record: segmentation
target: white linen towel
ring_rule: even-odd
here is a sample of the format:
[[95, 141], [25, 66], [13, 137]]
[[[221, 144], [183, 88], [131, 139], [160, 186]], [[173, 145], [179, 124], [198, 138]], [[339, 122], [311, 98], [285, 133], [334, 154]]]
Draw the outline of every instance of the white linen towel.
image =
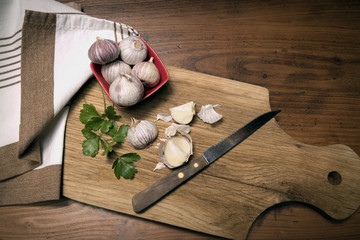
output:
[[0, 205], [21, 204], [56, 199], [60, 198], [64, 134], [67, 115], [69, 109], [68, 102], [81, 87], [91, 76], [90, 61], [87, 55], [88, 49], [98, 36], [118, 41], [130, 35], [139, 35], [132, 27], [124, 24], [88, 16], [79, 11], [58, 2], [50, 0], [2, 0], [0, 6], [0, 137]]

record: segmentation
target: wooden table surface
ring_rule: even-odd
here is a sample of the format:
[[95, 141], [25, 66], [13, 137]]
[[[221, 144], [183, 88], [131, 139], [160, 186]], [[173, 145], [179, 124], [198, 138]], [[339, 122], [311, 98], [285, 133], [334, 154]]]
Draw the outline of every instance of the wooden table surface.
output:
[[[203, 0], [195, 1], [133, 1], [129, 0], [115, 1], [79, 0], [84, 12], [92, 16], [117, 21], [130, 25], [140, 32], [142, 37], [153, 47], [165, 64], [241, 81], [269, 88], [271, 109], [282, 109], [281, 113], [276, 119], [283, 130], [296, 139], [305, 143], [321, 146], [338, 143], [348, 145], [360, 156], [360, 1], [223, 1]], [[10, 206], [0, 207], [0, 239], [43, 239], [47, 238], [54, 239], [218, 239], [215, 237], [137, 218], [80, 203], [64, 197], [61, 200], [20, 206]], [[247, 239], [360, 239], [360, 210], [346, 220], [336, 222], [311, 207], [298, 203], [285, 203], [268, 209], [257, 218], [248, 234]], [[60, 0], [65, 3], [70, 1]]]

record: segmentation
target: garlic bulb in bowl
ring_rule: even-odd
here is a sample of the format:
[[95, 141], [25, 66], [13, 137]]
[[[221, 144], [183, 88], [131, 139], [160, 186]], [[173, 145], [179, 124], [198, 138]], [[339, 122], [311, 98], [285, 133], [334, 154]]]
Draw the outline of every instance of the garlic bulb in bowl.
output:
[[159, 83], [160, 79], [160, 75], [159, 71], [156, 66], [153, 62], [153, 57], [152, 57], [146, 62], [141, 62], [136, 64], [131, 71], [131, 74], [135, 76], [140, 79], [143, 83], [145, 87], [154, 87]]
[[118, 57], [120, 53], [120, 49], [118, 45], [113, 40], [100, 38], [101, 37], [97, 37], [95, 42], [91, 45], [88, 51], [88, 56], [91, 61], [97, 64], [105, 64], [114, 60]]
[[127, 139], [131, 145], [132, 146], [136, 149], [143, 149], [150, 146], [153, 141], [157, 138], [158, 134], [158, 129], [156, 125], [151, 121], [147, 120], [138, 120], [134, 118], [132, 118], [132, 122], [127, 135]]
[[130, 65], [134, 65], [137, 63], [144, 61], [147, 56], [148, 52], [147, 46], [145, 44], [142, 40], [134, 36], [130, 36], [120, 41], [119, 46], [121, 59], [126, 63]]
[[101, 73], [106, 82], [107, 82], [110, 84], [117, 78], [118, 78], [120, 74], [131, 74], [131, 67], [127, 64], [124, 62], [120, 60], [116, 60], [109, 63], [105, 64], [101, 66]]
[[109, 94], [111, 99], [117, 104], [121, 106], [130, 106], [134, 105], [139, 102], [142, 98], [144, 94], [144, 89], [143, 85], [140, 80], [133, 76], [127, 75], [129, 74], [123, 74], [125, 75], [121, 75], [116, 79], [112, 82], [109, 88]]

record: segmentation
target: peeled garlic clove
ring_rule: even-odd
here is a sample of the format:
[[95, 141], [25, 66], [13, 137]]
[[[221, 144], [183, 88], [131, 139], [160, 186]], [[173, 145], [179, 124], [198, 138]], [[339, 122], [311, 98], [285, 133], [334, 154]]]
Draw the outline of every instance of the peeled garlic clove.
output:
[[109, 63], [105, 64], [101, 66], [101, 72], [104, 79], [110, 84], [117, 78], [118, 78], [120, 74], [131, 74], [131, 67], [127, 64], [124, 62], [120, 60], [116, 60]]
[[151, 121], [147, 120], [137, 120], [134, 118], [132, 118], [132, 122], [127, 135], [127, 139], [131, 145], [132, 146], [137, 149], [143, 149], [150, 146], [155, 139], [157, 138], [158, 134], [158, 129], [156, 125]]
[[149, 61], [137, 63], [133, 68], [131, 72], [131, 74], [139, 78], [143, 83], [145, 87], [154, 87], [159, 83], [160, 79], [160, 74], [156, 66], [153, 62], [153, 57], [151, 57]]
[[219, 107], [221, 105], [215, 105], [207, 104], [209, 105], [202, 106], [200, 111], [197, 115], [200, 119], [206, 123], [212, 124], [218, 121], [223, 117], [222, 115], [217, 113], [214, 109], [215, 107]]
[[187, 124], [191, 122], [193, 118], [193, 115], [195, 115], [195, 103], [192, 101], [176, 107], [174, 107], [169, 109], [172, 117], [177, 123], [183, 124]]
[[121, 75], [110, 84], [109, 90], [110, 98], [117, 104], [121, 106], [131, 106], [139, 102], [142, 98], [144, 94], [144, 89], [143, 85], [140, 80], [133, 76], [131, 76], [127, 74], [123, 75]]
[[182, 133], [189, 133], [190, 131], [190, 126], [188, 125], [172, 123], [171, 124], [168, 128], [165, 129], [165, 134], [167, 137], [171, 137], [176, 135], [177, 132]]
[[144, 61], [147, 56], [148, 52], [147, 46], [145, 44], [142, 40], [134, 36], [130, 36], [120, 41], [119, 45], [121, 53], [120, 55], [122, 60], [126, 63], [130, 65], [134, 65], [137, 63]]
[[166, 122], [168, 122], [172, 120], [172, 116], [170, 114], [164, 113], [161, 113], [157, 114], [157, 120], [162, 120]]
[[176, 136], [167, 140], [165, 143], [161, 143], [159, 149], [159, 155], [162, 161], [167, 167], [171, 168], [175, 168], [180, 166], [187, 162], [189, 158], [192, 153], [192, 144], [191, 137], [189, 141], [189, 139], [183, 136]]
[[88, 51], [88, 56], [91, 61], [97, 64], [105, 64], [114, 60], [118, 57], [120, 53], [120, 49], [118, 45], [113, 40], [107, 39], [103, 39], [99, 37], [97, 37], [95, 42], [91, 45]]

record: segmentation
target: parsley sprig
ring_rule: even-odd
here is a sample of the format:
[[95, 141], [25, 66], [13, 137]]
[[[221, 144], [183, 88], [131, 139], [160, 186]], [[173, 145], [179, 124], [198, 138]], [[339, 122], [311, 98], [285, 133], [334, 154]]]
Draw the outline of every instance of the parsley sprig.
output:
[[80, 121], [84, 124], [84, 128], [82, 129], [82, 133], [85, 138], [82, 145], [82, 150], [84, 155], [94, 157], [96, 156], [101, 148], [103, 149], [102, 156], [108, 155], [112, 152], [116, 157], [113, 163], [112, 168], [117, 179], [120, 179], [121, 176], [126, 179], [132, 179], [137, 170], [133, 163], [141, 159], [137, 153], [127, 153], [119, 156], [114, 150], [113, 147], [118, 144], [123, 144], [126, 140], [127, 133], [130, 125], [123, 124], [118, 127], [117, 121], [120, 117], [116, 112], [113, 106], [106, 107], [105, 97], [103, 93], [104, 107], [104, 114], [99, 114], [94, 105], [86, 103], [86, 99], [80, 112]]

